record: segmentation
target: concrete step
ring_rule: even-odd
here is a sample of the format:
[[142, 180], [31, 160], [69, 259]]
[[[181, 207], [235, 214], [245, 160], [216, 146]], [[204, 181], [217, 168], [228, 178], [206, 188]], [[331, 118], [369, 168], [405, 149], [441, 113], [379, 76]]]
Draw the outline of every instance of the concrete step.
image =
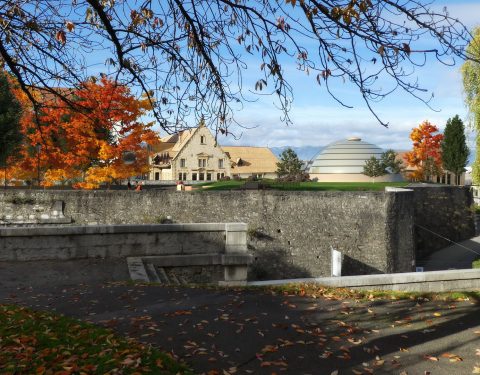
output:
[[126, 259], [129, 272], [131, 280], [135, 281], [150, 282], [150, 280], [141, 257], [127, 257]]
[[170, 280], [164, 268], [162, 267], [158, 267], [158, 273], [160, 280], [161, 283], [167, 284], [171, 284]]
[[173, 272], [170, 276], [170, 278], [175, 285], [182, 285], [181, 281], [180, 281], [174, 273]]
[[161, 283], [161, 281], [157, 273], [154, 265], [150, 263], [146, 263], [145, 268], [151, 282], [160, 283]]

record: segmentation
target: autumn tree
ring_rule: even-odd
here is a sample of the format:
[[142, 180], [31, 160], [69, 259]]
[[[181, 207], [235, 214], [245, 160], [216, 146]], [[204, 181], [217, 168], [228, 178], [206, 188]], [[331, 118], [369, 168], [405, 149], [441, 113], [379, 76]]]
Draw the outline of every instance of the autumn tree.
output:
[[476, 151], [475, 160], [472, 166], [472, 177], [474, 185], [480, 185], [480, 62], [480, 27], [473, 31], [474, 36], [467, 48], [467, 53], [472, 57], [477, 59], [477, 61], [472, 60], [466, 62], [462, 67], [463, 84], [465, 95], [465, 102], [469, 110], [472, 127], [476, 130]]
[[[90, 80], [82, 84], [80, 88], [69, 92], [69, 100], [82, 110], [74, 110], [68, 105], [56, 97], [43, 97], [43, 101], [47, 102], [38, 116], [40, 127], [33, 125], [32, 117], [37, 115], [32, 111], [28, 111], [21, 121], [26, 142], [23, 149], [23, 159], [15, 168], [20, 178], [29, 178], [28, 174], [35, 169], [36, 155], [31, 149], [38, 143], [42, 144], [41, 164], [44, 175], [42, 181], [46, 186], [61, 183], [74, 183], [74, 186], [82, 188], [95, 188], [102, 184], [110, 184], [121, 179], [148, 172], [147, 145], [157, 141], [157, 137], [151, 129], [152, 123], [144, 124], [140, 121], [140, 117], [144, 116], [150, 108], [148, 100], [137, 100], [125, 86], [120, 86], [103, 76], [98, 82]], [[127, 152], [134, 153], [136, 157], [133, 163], [124, 163], [122, 156]]]
[[439, 131], [438, 127], [425, 120], [422, 124], [411, 130], [410, 138], [413, 142], [413, 150], [405, 154], [404, 158], [408, 166], [416, 168], [409, 177], [413, 180], [420, 181], [427, 181], [434, 175], [438, 175], [441, 171], [442, 164], [441, 149], [441, 143], [443, 139], [443, 134], [435, 134]]
[[465, 170], [465, 166], [467, 165], [469, 153], [469, 149], [466, 143], [465, 128], [462, 120], [461, 120], [458, 115], [448, 120], [444, 132], [444, 137], [441, 144], [443, 169], [449, 171], [455, 175], [455, 184], [460, 184], [460, 176]]
[[[14, 75], [38, 114], [43, 104], [33, 92], [39, 89], [57, 95], [74, 108], [76, 103], [56, 87], [78, 87], [91, 75], [90, 66], [105, 66], [104, 73], [119, 83], [135, 87], [134, 92], [143, 92], [150, 104], [160, 126], [167, 131], [173, 131], [191, 116], [203, 117], [218, 131], [226, 134], [239, 102], [252, 99], [252, 94], [273, 94], [286, 122], [294, 95], [285, 66], [293, 65], [311, 77], [313, 84], [319, 84], [342, 104], [348, 106], [336, 93], [335, 86], [347, 82], [357, 87], [367, 106], [375, 114], [372, 104], [399, 88], [426, 102], [432, 96], [420, 87], [412, 71], [432, 57], [445, 64], [453, 64], [456, 58], [467, 58], [464, 49], [471, 35], [461, 22], [444, 10], [434, 10], [430, 0], [271, 0], [237, 0], [156, 1], [46, 0], [2, 0], [0, 11], [0, 63]], [[252, 68], [257, 68], [253, 82], [248, 82], [243, 75], [247, 70], [249, 75], [256, 71]]]
[[20, 104], [15, 97], [11, 89], [9, 80], [6, 74], [0, 71], [0, 167], [4, 169], [4, 173], [3, 178], [5, 187], [7, 183], [7, 167], [9, 159], [13, 158], [18, 148], [19, 148], [22, 137], [19, 124], [21, 115], [21, 108]]

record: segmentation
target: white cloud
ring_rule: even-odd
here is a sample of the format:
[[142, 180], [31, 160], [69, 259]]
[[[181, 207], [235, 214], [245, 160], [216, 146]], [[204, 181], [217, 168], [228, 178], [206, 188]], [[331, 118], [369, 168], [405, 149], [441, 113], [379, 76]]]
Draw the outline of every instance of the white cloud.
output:
[[466, 114], [460, 97], [456, 100], [443, 106], [441, 112], [434, 112], [420, 102], [411, 100], [411, 104], [380, 106], [379, 115], [390, 122], [389, 128], [382, 127], [366, 108], [346, 109], [340, 106], [295, 106], [290, 114], [294, 125], [288, 126], [280, 121], [280, 113], [276, 110], [257, 103], [243, 110], [238, 116], [238, 120], [244, 124], [249, 124], [250, 129], [232, 129], [237, 136], [241, 135], [240, 139], [236, 140], [232, 137], [220, 138], [220, 144], [230, 144], [260, 146], [324, 146], [335, 141], [357, 135], [366, 141], [376, 144], [382, 148], [405, 149], [411, 148], [411, 142], [409, 136], [411, 130], [426, 119], [437, 125], [442, 130], [448, 118], [458, 114], [465, 120]]

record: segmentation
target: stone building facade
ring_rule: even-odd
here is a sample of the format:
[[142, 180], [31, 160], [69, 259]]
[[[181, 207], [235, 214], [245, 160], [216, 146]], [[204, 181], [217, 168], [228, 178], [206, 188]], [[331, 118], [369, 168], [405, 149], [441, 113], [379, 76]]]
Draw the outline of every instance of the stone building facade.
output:
[[215, 139], [207, 127], [202, 124], [199, 127], [183, 131], [167, 137], [162, 138], [160, 143], [153, 147], [153, 152], [149, 158], [151, 169], [149, 175], [149, 180], [164, 181], [183, 181], [187, 182], [208, 181], [216, 181], [226, 176], [230, 176], [230, 166], [229, 157], [217, 143]]
[[160, 142], [153, 147], [149, 160], [151, 169], [147, 180], [154, 181], [180, 181], [191, 183], [206, 181], [217, 181], [225, 177], [236, 178], [246, 178], [250, 177], [265, 178], [276, 178], [277, 164], [278, 160], [268, 147], [229, 146], [220, 147], [208, 128], [202, 123], [199, 127], [182, 131], [167, 137], [162, 138]]

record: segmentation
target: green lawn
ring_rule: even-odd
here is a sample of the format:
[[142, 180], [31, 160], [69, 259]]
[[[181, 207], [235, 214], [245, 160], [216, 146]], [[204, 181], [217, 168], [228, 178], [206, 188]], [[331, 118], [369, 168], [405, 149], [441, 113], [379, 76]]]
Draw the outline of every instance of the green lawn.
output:
[[[258, 182], [263, 185], [268, 189], [295, 191], [383, 191], [386, 186], [401, 187], [408, 185], [408, 182], [396, 182], [392, 183], [378, 182], [374, 183], [368, 182], [337, 183], [335, 182], [312, 182], [286, 183], [276, 182], [272, 180], [263, 180]], [[202, 184], [203, 190], [221, 190], [242, 189], [245, 184], [245, 180], [228, 180]]]
[[37, 312], [23, 307], [8, 305], [0, 305], [0, 374], [11, 374], [118, 374], [192, 374], [187, 368], [173, 360], [170, 356], [147, 345], [128, 339], [117, 336], [110, 330], [87, 323], [45, 312]]

